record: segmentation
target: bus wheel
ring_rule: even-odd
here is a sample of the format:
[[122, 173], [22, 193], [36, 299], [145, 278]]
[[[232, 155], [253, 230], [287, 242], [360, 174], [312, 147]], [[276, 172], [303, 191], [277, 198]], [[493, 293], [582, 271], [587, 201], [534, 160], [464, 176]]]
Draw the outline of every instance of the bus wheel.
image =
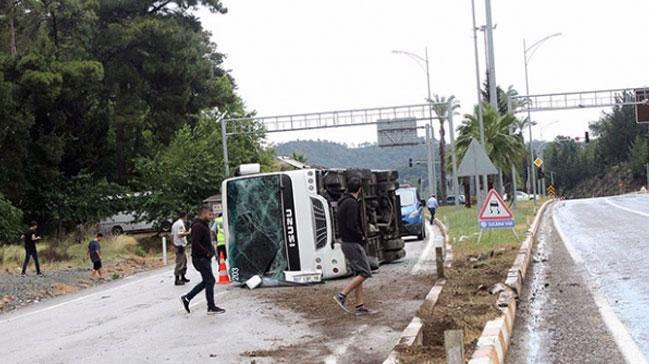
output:
[[170, 222], [166, 221], [165, 221], [161, 223], [161, 229], [163, 232], [167, 232], [171, 231], [172, 225]]
[[123, 228], [120, 226], [113, 226], [111, 230], [111, 234], [115, 236], [120, 235], [122, 235], [124, 232]]

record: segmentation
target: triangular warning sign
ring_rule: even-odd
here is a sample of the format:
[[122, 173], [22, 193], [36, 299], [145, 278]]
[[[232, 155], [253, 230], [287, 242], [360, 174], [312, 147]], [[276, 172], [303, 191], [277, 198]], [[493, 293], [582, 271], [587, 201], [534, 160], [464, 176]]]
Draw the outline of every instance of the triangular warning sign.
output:
[[514, 219], [513, 215], [511, 211], [502, 198], [493, 188], [488, 193], [483, 205], [480, 210], [479, 219], [481, 221], [489, 221], [510, 220]]

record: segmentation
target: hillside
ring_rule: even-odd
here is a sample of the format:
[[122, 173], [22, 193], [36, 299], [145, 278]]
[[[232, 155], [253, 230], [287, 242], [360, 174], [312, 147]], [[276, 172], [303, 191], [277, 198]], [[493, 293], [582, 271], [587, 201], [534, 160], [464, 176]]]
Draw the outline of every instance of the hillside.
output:
[[[375, 144], [368, 144], [355, 148], [351, 148], [346, 145], [327, 141], [299, 140], [276, 145], [275, 148], [278, 155], [290, 155], [295, 152], [305, 156], [308, 164], [333, 168], [353, 168], [390, 169], [399, 171], [401, 182], [413, 182], [420, 178], [426, 183], [426, 149], [422, 139], [422, 144], [414, 146], [380, 148]], [[409, 168], [408, 163], [409, 158], [423, 163]], [[437, 155], [438, 147], [436, 143], [435, 156], [439, 160]], [[437, 167], [439, 176], [439, 161]]]

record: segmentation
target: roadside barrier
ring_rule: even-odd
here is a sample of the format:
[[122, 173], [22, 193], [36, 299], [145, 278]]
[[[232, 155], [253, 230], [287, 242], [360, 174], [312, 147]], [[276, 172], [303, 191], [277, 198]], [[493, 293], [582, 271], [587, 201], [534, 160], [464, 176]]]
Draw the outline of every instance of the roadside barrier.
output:
[[[397, 343], [383, 364], [395, 364], [399, 363], [398, 356], [398, 348], [422, 345], [423, 341], [423, 322], [419, 317], [415, 316], [404, 330], [398, 340]], [[453, 253], [451, 245], [449, 244], [448, 231], [447, 227], [440, 221], [436, 219], [434, 222], [442, 232], [444, 239], [444, 268], [450, 268], [453, 260]], [[427, 295], [422, 305], [428, 305], [435, 306], [447, 279], [439, 276], [436, 282]]]
[[531, 257], [534, 243], [540, 223], [541, 218], [547, 208], [554, 200], [551, 200], [544, 203], [540, 209], [528, 231], [528, 235], [521, 245], [519, 252], [512, 266], [508, 272], [505, 282], [506, 288], [499, 293], [497, 305], [502, 315], [496, 319], [487, 322], [478, 341], [476, 349], [473, 354], [469, 364], [503, 364], [508, 350], [513, 331], [515, 315], [516, 315], [517, 299], [522, 290], [523, 283]]

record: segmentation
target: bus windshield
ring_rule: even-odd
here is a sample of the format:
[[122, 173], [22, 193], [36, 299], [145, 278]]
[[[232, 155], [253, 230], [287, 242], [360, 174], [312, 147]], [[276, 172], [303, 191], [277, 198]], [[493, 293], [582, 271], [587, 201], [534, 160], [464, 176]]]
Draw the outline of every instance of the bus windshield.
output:
[[280, 175], [268, 175], [232, 180], [227, 183], [227, 216], [229, 236], [228, 241], [228, 251], [233, 279], [240, 281], [244, 281], [255, 275], [268, 276], [278, 279], [283, 279], [283, 273], [288, 265], [286, 257], [285, 239], [282, 208], [282, 201], [280, 181]]

